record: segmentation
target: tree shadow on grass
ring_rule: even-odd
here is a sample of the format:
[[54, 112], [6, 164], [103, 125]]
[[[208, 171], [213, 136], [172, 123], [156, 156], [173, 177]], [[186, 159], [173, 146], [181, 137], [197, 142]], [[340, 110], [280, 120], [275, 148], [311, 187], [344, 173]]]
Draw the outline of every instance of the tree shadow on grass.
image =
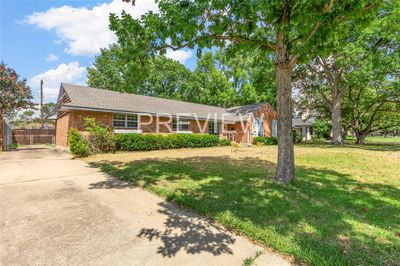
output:
[[[290, 185], [284, 186], [278, 184], [265, 177], [274, 174], [275, 164], [270, 162], [251, 157], [236, 159], [225, 156], [206, 156], [177, 159], [148, 159], [126, 163], [101, 161], [93, 165], [112, 176], [128, 181], [131, 185], [145, 187], [165, 197], [169, 200], [213, 218], [226, 226], [242, 232], [259, 241], [311, 264], [341, 265], [352, 264], [398, 265], [397, 259], [400, 255], [399, 221], [400, 217], [400, 189], [387, 184], [361, 183], [344, 174], [331, 170], [296, 166], [296, 178]], [[187, 245], [186, 238], [191, 239], [191, 251], [207, 249], [207, 238], [201, 238], [204, 233], [188, 235], [182, 239], [178, 236], [171, 237], [168, 232], [159, 232], [144, 228], [140, 236], [160, 238], [164, 243], [159, 252], [167, 256]], [[176, 229], [173, 224], [167, 223], [167, 228]], [[99, 188], [94, 183], [92, 188]]]

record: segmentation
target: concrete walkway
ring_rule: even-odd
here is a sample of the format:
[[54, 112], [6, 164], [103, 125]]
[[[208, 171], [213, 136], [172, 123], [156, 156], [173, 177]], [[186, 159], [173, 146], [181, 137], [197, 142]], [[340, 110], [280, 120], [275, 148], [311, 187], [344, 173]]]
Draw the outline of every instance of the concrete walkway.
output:
[[[255, 256], [257, 251], [264, 249], [244, 238], [233, 234], [214, 224], [189, 212], [180, 210], [173, 205], [148, 192], [106, 176], [82, 161], [74, 160], [67, 154], [48, 149], [38, 149], [0, 153], [0, 265], [208, 265], [242, 265], [245, 258]], [[256, 259], [255, 265], [290, 265], [287, 261], [275, 254], [265, 253]]]

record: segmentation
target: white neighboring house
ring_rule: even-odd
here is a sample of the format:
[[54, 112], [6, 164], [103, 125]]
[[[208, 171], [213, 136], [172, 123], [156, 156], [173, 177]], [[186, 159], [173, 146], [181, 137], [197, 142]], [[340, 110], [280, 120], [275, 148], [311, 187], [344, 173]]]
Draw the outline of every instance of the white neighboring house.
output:
[[302, 119], [301, 117], [293, 117], [292, 121], [292, 125], [294, 133], [298, 136], [301, 136], [301, 140], [304, 141], [312, 140], [313, 136], [313, 127], [315, 122], [315, 118]]

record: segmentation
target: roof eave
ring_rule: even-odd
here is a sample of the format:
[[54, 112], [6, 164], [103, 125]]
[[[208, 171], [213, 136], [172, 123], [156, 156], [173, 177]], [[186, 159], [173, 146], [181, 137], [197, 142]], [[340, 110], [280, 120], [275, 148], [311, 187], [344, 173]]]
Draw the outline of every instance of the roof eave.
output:
[[[64, 104], [61, 108], [60, 110], [63, 111], [77, 110], [86, 111], [102, 112], [115, 113], [133, 114], [144, 115], [158, 115], [162, 117], [167, 117], [170, 115], [163, 113], [150, 112], [128, 111], [114, 109], [100, 108], [91, 107], [77, 106], [69, 104]], [[181, 118], [195, 119], [196, 118], [202, 120], [208, 120], [212, 121], [214, 119], [207, 118], [209, 117], [189, 116], [178, 116]], [[240, 121], [239, 117], [237, 118], [230, 118], [225, 116], [223, 121], [230, 122], [236, 122]], [[222, 119], [217, 117], [217, 121], [221, 121]], [[172, 115], [172, 117], [177, 117], [176, 115]]]

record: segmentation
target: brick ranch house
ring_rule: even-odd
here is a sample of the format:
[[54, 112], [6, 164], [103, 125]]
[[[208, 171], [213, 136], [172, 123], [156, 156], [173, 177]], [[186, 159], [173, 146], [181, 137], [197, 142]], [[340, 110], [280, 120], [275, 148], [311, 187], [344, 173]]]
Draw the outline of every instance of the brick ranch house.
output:
[[214, 134], [222, 138], [227, 138], [238, 143], [252, 143], [253, 136], [277, 136], [277, 112], [267, 103], [254, 104], [229, 108], [224, 108], [154, 97], [116, 92], [107, 90], [86, 87], [65, 83], [61, 83], [58, 99], [58, 110], [56, 124], [56, 145], [66, 147], [69, 129], [74, 128], [80, 131], [85, 131], [84, 118], [89, 117], [95, 118], [96, 122], [106, 125], [115, 133], [151, 133], [168, 134], [172, 133], [189, 134], [199, 133], [204, 134]]

